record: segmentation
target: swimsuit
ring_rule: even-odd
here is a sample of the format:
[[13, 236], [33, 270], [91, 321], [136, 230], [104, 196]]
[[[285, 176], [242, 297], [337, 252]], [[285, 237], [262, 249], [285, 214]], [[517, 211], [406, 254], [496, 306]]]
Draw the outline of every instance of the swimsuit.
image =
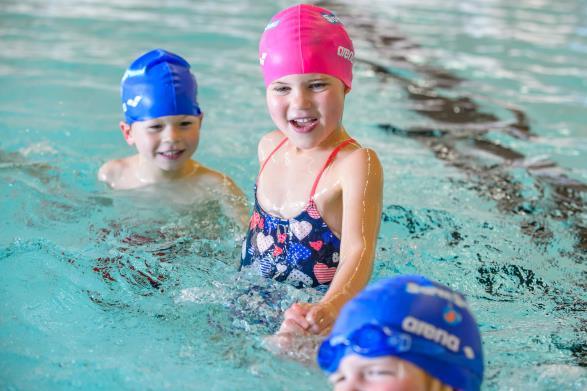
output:
[[[319, 212], [314, 201], [314, 195], [319, 181], [324, 171], [332, 162], [340, 150], [347, 144], [357, 142], [352, 139], [347, 139], [338, 145], [331, 153], [315, 179], [307, 206], [296, 217], [284, 219], [271, 215], [262, 209], [257, 198], [257, 183], [254, 188], [255, 203], [247, 234], [242, 247], [241, 267], [253, 266], [264, 277], [287, 282], [298, 288], [328, 286], [332, 280], [339, 262], [340, 246], [340, 240], [333, 233], [324, 221]], [[285, 137], [266, 159], [261, 168], [257, 181], [267, 163], [273, 155], [287, 140]]]

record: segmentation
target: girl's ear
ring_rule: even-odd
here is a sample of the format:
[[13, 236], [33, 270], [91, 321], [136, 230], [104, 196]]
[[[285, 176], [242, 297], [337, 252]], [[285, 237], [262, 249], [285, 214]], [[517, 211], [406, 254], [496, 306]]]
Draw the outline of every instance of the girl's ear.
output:
[[131, 125], [130, 125], [123, 121], [122, 120], [119, 124], [122, 133], [124, 138], [128, 145], [134, 145], [134, 138], [133, 138]]

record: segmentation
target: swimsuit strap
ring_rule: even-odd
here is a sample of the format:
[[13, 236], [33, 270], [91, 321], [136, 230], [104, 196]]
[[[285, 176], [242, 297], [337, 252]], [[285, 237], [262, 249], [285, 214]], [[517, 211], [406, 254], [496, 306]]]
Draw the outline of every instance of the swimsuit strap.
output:
[[263, 163], [257, 177], [256, 183], [258, 180], [267, 163], [268, 163], [270, 159], [284, 143], [288, 140], [287, 137], [286, 137], [281, 140], [281, 141], [273, 150], [267, 157]]
[[353, 138], [349, 138], [336, 146], [329, 156], [316, 178], [313, 185], [310, 196], [310, 201], [313, 201], [314, 195], [318, 184], [320, 180], [323, 173], [336, 157], [339, 151], [347, 145], [351, 143], [358, 143]]

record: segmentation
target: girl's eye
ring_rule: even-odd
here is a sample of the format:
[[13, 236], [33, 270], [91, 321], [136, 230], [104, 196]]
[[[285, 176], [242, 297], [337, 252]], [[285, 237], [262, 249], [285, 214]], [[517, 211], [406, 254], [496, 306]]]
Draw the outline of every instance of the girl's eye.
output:
[[282, 94], [287, 93], [290, 89], [289, 87], [285, 86], [277, 86], [273, 88], [273, 91], [278, 92], [276, 93]]
[[310, 84], [310, 88], [313, 90], [320, 90], [324, 89], [327, 85], [327, 83], [323, 82], [315, 82]]

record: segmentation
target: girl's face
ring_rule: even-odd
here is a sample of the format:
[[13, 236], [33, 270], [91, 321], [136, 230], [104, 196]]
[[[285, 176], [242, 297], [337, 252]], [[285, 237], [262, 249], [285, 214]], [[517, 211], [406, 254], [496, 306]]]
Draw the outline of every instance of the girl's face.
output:
[[349, 354], [341, 360], [338, 370], [330, 376], [329, 380], [333, 386], [334, 391], [353, 390], [384, 391], [428, 391], [432, 388], [431, 383], [432, 378], [419, 368], [408, 362], [392, 356], [385, 356], [373, 358], [368, 358], [354, 354]]
[[340, 80], [331, 76], [323, 74], [296, 74], [283, 77], [272, 82], [267, 89], [266, 99], [269, 112], [275, 124], [288, 138], [297, 147], [303, 149], [310, 149], [318, 146], [335, 131], [341, 129], [345, 95], [348, 91]]
[[[126, 140], [131, 145], [135, 145], [141, 158], [155, 169], [166, 171], [178, 171], [191, 161], [191, 157], [199, 144], [200, 129], [202, 116], [179, 115], [160, 117], [143, 121], [134, 122], [128, 130], [122, 129]], [[122, 128], [128, 124], [120, 123]]]

